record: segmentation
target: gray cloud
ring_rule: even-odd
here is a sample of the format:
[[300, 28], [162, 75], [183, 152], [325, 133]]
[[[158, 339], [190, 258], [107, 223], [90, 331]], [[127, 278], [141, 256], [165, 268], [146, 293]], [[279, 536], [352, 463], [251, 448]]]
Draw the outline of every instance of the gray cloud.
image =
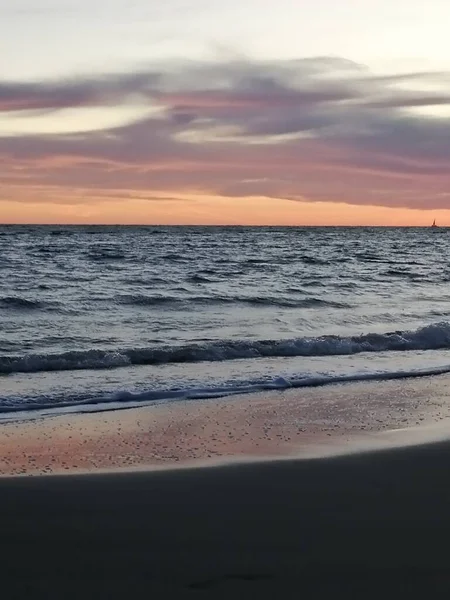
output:
[[[70, 187], [81, 181], [88, 188], [182, 191], [215, 193], [232, 196], [262, 195], [292, 199], [326, 200], [423, 208], [450, 208], [449, 199], [444, 193], [450, 184], [450, 119], [425, 116], [413, 109], [450, 104], [450, 78], [448, 73], [414, 73], [374, 77], [364, 66], [338, 58], [320, 58], [268, 63], [245, 61], [200, 64], [190, 63], [154, 67], [134, 73], [117, 74], [67, 81], [24, 83], [0, 82], [0, 111], [57, 110], [72, 107], [117, 105], [138, 100], [161, 106], [161, 115], [98, 132], [66, 135], [31, 135], [0, 138], [0, 155], [3, 159], [4, 177], [24, 186], [28, 181]], [[429, 83], [439, 84], [439, 93], [426, 92]], [[405, 88], [408, 83], [414, 84], [414, 90]], [[422, 81], [424, 89], [416, 91]]]
[[297, 107], [347, 101], [371, 102], [375, 106], [397, 107], [406, 106], [439, 105], [449, 102], [448, 94], [408, 94], [391, 88], [393, 84], [411, 81], [449, 80], [449, 73], [416, 73], [393, 75], [385, 77], [373, 76], [362, 66], [352, 62], [334, 58], [324, 57], [270, 63], [243, 61], [210, 64], [180, 63], [154, 67], [133, 72], [106, 74], [102, 77], [75, 78], [64, 80], [30, 82], [0, 81], [0, 111], [56, 110], [66, 108], [113, 105], [128, 101], [134, 97], [198, 109], [282, 107]]
[[57, 110], [67, 108], [114, 105], [125, 101], [131, 96], [140, 94], [147, 96], [149, 91], [156, 84], [160, 74], [149, 72], [139, 73], [128, 73], [108, 75], [96, 78], [75, 78], [64, 80], [32, 82], [0, 81], [0, 111]]

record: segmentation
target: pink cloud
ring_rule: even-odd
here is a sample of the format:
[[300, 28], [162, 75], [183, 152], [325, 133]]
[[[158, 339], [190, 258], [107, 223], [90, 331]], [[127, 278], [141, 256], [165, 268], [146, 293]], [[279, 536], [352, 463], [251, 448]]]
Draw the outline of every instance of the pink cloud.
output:
[[440, 81], [443, 86], [449, 77], [441, 73], [411, 74], [376, 78], [358, 65], [347, 62], [345, 76], [336, 74], [341, 63], [333, 58], [265, 64], [249, 62], [183, 66], [130, 74], [107, 75], [97, 80], [89, 78], [68, 82], [9, 83], [0, 81], [0, 111], [40, 109], [57, 110], [64, 107], [101, 106], [130, 102], [137, 96], [150, 104], [158, 104], [164, 111], [161, 116], [123, 125], [110, 130], [72, 135], [31, 135], [0, 138], [1, 183], [16, 187], [57, 186], [66, 191], [80, 186], [86, 193], [99, 194], [103, 190], [165, 191], [169, 194], [204, 193], [235, 197], [264, 196], [294, 200], [329, 201], [416, 208], [449, 208], [450, 118], [430, 118], [408, 109], [428, 105], [442, 105], [450, 101], [450, 93], [405, 92], [392, 84], [412, 80]]

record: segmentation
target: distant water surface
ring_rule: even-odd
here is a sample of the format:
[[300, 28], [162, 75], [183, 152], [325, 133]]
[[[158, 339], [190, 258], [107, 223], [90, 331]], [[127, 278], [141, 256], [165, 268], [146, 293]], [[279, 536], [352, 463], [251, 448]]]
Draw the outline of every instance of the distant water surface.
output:
[[5, 419], [18, 410], [37, 408], [68, 410], [84, 410], [191, 397], [204, 397], [290, 385], [309, 385], [339, 379], [399, 376], [406, 371], [443, 371], [450, 365], [450, 231], [440, 229], [340, 228], [138, 227], [62, 227], [0, 226], [0, 413]]

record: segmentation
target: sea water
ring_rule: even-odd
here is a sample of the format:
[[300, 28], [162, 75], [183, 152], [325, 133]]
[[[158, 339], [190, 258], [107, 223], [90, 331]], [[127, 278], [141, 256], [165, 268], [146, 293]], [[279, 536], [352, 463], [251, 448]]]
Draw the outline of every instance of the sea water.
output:
[[208, 398], [259, 390], [328, 384], [357, 379], [379, 379], [450, 372], [450, 229], [345, 228], [201, 227], [0, 226], [0, 418], [8, 419], [25, 411], [27, 415], [104, 409], [193, 398]]

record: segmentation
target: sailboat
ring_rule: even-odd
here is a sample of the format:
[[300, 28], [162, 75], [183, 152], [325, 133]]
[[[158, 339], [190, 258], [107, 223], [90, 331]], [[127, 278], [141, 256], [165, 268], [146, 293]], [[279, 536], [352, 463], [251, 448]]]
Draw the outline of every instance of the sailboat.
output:
[[432, 226], [430, 227], [434, 228], [438, 227], [436, 224], [436, 220], [434, 220]]

